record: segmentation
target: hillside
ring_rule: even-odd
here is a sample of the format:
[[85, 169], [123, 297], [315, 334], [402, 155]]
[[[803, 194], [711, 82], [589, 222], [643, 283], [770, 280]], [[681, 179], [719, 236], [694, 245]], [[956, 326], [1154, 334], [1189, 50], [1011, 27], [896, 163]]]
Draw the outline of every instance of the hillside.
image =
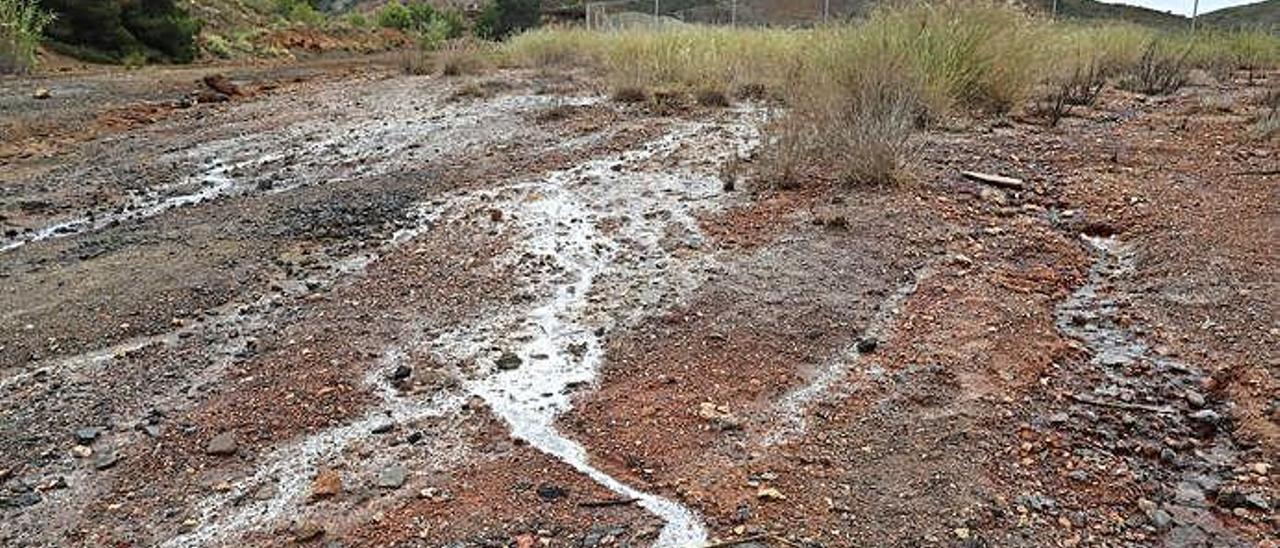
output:
[[[1058, 13], [1060, 17], [1089, 20], [1115, 20], [1129, 22], [1152, 27], [1170, 29], [1188, 25], [1187, 19], [1179, 15], [1138, 6], [1106, 3], [1090, 0], [1058, 0]], [[1027, 4], [1033, 8], [1048, 13], [1052, 8], [1054, 0], [1027, 0]]]
[[1274, 31], [1280, 31], [1280, 0], [1267, 0], [1257, 3], [1217, 10], [1204, 14], [1201, 19], [1208, 25], [1223, 28], [1268, 28]]

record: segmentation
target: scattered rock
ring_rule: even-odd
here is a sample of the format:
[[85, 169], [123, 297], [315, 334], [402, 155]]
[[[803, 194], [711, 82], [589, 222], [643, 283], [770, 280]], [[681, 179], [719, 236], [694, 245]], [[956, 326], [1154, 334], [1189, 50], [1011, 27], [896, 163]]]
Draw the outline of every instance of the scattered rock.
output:
[[242, 90], [228, 78], [222, 74], [212, 74], [204, 77], [202, 82], [212, 90], [227, 96], [237, 96], [243, 94]]
[[1268, 512], [1271, 510], [1271, 505], [1264, 495], [1260, 493], [1253, 493], [1245, 496], [1245, 502], [1249, 505], [1261, 511]]
[[1210, 426], [1215, 426], [1220, 422], [1221, 418], [1218, 413], [1210, 409], [1204, 409], [1190, 414], [1190, 418], [1195, 421]]
[[207, 444], [205, 450], [206, 454], [218, 456], [226, 456], [235, 454], [238, 447], [235, 432], [227, 431], [214, 436]]
[[582, 540], [581, 546], [584, 548], [593, 548], [601, 546], [612, 546], [617, 544], [617, 540], [624, 535], [626, 531], [623, 527], [603, 525], [598, 524], [592, 526], [588, 533]]
[[864, 337], [857, 342], [855, 348], [858, 353], [863, 354], [867, 354], [875, 351], [879, 345], [879, 341], [873, 337]]
[[980, 197], [986, 201], [1001, 206], [1008, 205], [1009, 201], [1007, 195], [1002, 190], [991, 188], [983, 188], [980, 192]]
[[737, 416], [733, 414], [727, 406], [717, 405], [710, 402], [704, 402], [699, 405], [698, 416], [713, 423], [719, 430], [733, 430], [742, 428], [742, 422]]
[[399, 365], [390, 373], [389, 378], [394, 381], [398, 381], [406, 379], [412, 375], [412, 368], [405, 365]]
[[98, 438], [102, 431], [102, 428], [96, 427], [87, 427], [78, 429], [74, 433], [74, 437], [77, 442], [83, 445], [90, 445]]
[[105, 470], [114, 467], [120, 459], [114, 450], [108, 450], [99, 454], [97, 458], [94, 461], [94, 468], [100, 470]]
[[422, 490], [418, 493], [419, 498], [426, 499], [435, 502], [447, 502], [451, 497], [447, 492], [435, 487], [429, 487]]
[[279, 491], [278, 487], [273, 483], [264, 483], [258, 486], [252, 493], [252, 497], [256, 500], [263, 501], [271, 500], [275, 498]]
[[93, 454], [93, 452], [91, 448], [85, 445], [77, 445], [72, 447], [70, 451], [71, 455], [76, 458], [87, 458]]
[[[41, 502], [43, 497], [36, 491], [29, 491], [21, 494], [11, 503], [15, 506], [20, 508], [25, 507], [32, 506]], [[1, 508], [4, 504], [0, 504]]]
[[51, 98], [51, 91], [48, 89], [43, 87], [39, 87], [35, 89], [32, 95], [33, 98], [39, 100], [43, 100]]
[[293, 529], [294, 541], [298, 543], [302, 543], [314, 540], [324, 535], [325, 531], [324, 527], [318, 522], [314, 520], [307, 520], [294, 525]]
[[342, 488], [342, 481], [340, 476], [335, 470], [329, 469], [321, 471], [312, 482], [310, 497], [314, 500], [335, 496], [341, 492]]
[[545, 501], [553, 501], [567, 496], [568, 492], [566, 488], [560, 486], [549, 484], [544, 484], [539, 486], [536, 491], [539, 497]]
[[194, 97], [196, 104], [205, 104], [220, 103], [228, 101], [230, 99], [228, 95], [212, 90], [205, 89], [197, 92]]
[[504, 371], [517, 369], [522, 363], [521, 358], [515, 354], [510, 352], [505, 352], [495, 363], [497, 368]]
[[782, 492], [775, 488], [769, 487], [761, 487], [757, 493], [757, 498], [768, 501], [780, 501], [788, 499]]
[[401, 487], [405, 482], [407, 478], [408, 472], [407, 468], [401, 465], [393, 465], [382, 470], [377, 477], [377, 486], [383, 488], [395, 489]]
[[1050, 497], [1038, 493], [1034, 494], [1024, 494], [1017, 497], [1016, 503], [1030, 509], [1040, 512], [1046, 512], [1056, 508], [1056, 500]]
[[1194, 390], [1188, 390], [1185, 395], [1185, 398], [1190, 405], [1197, 408], [1203, 407], [1206, 403], [1205, 396]]

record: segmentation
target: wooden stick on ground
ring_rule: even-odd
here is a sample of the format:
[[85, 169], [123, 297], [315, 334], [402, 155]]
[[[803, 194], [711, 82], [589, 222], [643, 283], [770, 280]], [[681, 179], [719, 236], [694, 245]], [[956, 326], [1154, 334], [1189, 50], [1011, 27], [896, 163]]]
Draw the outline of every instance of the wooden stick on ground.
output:
[[963, 170], [959, 173], [964, 177], [979, 182], [1002, 188], [1017, 190], [1022, 190], [1025, 186], [1023, 180], [997, 175], [988, 174], [974, 171], [965, 171]]

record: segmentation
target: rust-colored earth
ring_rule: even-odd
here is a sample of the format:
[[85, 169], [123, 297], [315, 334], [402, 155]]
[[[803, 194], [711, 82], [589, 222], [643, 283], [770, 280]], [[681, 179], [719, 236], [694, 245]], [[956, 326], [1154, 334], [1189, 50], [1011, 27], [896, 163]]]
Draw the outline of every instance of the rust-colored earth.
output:
[[[921, 134], [911, 184], [847, 189], [816, 177], [798, 190], [777, 190], [752, 175], [770, 108], [744, 101], [727, 108], [660, 109], [609, 102], [591, 75], [508, 70], [454, 78], [402, 75], [391, 56], [218, 68], [246, 93], [215, 102], [194, 100], [208, 68], [73, 73], [0, 80], [0, 540], [4, 546], [195, 546], [312, 544], [326, 546], [1276, 546], [1280, 439], [1280, 182], [1276, 144], [1251, 139], [1245, 127], [1280, 74], [1191, 86], [1163, 98], [1111, 90], [1052, 129], [1019, 118]], [[1019, 178], [1023, 189], [998, 188], [960, 175], [964, 169]]]

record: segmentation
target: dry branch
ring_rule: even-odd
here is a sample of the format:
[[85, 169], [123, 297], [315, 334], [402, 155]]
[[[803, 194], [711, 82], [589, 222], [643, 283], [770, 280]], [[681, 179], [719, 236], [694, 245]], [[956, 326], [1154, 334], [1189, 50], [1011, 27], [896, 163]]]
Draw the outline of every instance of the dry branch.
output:
[[961, 175], [968, 179], [998, 187], [1015, 190], [1022, 190], [1025, 186], [1023, 181], [1019, 179], [973, 171], [967, 171], [961, 170]]

